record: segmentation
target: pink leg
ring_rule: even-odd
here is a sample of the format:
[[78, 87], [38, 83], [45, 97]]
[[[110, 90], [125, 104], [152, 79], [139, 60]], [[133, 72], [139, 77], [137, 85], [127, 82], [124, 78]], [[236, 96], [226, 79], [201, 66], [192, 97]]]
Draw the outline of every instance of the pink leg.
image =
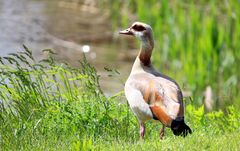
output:
[[144, 139], [145, 128], [144, 123], [140, 123], [140, 135], [141, 139]]
[[162, 140], [164, 135], [165, 129], [165, 127], [164, 124], [160, 131], [160, 139]]

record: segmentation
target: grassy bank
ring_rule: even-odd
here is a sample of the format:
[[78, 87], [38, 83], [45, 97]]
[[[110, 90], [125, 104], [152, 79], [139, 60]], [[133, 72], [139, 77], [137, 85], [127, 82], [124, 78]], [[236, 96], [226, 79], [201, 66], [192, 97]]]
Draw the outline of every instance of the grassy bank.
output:
[[167, 150], [201, 150], [205, 149], [214, 150], [218, 149], [223, 150], [238, 150], [240, 120], [240, 112], [235, 107], [231, 106], [227, 107], [225, 112], [220, 111], [204, 114], [204, 107], [195, 108], [193, 105], [188, 105], [186, 109], [186, 120], [193, 130], [193, 134], [185, 138], [173, 136], [169, 128], [163, 141], [159, 141], [159, 130], [161, 125], [157, 122], [149, 122], [147, 125], [146, 140], [139, 143], [138, 126], [137, 121], [124, 100], [122, 92], [107, 98], [102, 92], [99, 86], [99, 77], [96, 72], [95, 68], [90, 65], [86, 60], [79, 62], [79, 68], [73, 68], [65, 64], [59, 64], [52, 58], [52, 54], [50, 50], [46, 50], [49, 54], [49, 58], [44, 60], [39, 63], [35, 61], [30, 50], [24, 47], [25, 51], [15, 54], [11, 54], [0, 59], [0, 70], [1, 74], [0, 91], [0, 98], [1, 102], [0, 111], [0, 150], [110, 150], [154, 150], [158, 149]]
[[91, 137], [95, 138], [111, 138], [112, 135], [120, 137], [131, 135], [126, 133], [129, 126], [129, 113], [127, 108], [121, 106], [127, 106], [116, 101], [117, 95], [109, 98], [104, 96], [99, 86], [98, 76], [95, 69], [85, 60], [79, 63], [80, 68], [72, 68], [66, 64], [57, 65], [53, 58], [50, 50], [43, 50], [49, 52], [49, 58], [41, 61], [40, 63], [36, 63], [32, 56], [32, 52], [28, 48], [24, 47], [26, 51], [15, 54], [11, 54], [6, 57], [0, 58], [0, 76], [1, 80], [0, 85], [0, 98], [1, 102], [0, 106], [1, 134], [1, 146], [9, 148], [13, 146], [18, 148], [25, 144], [31, 143], [35, 140], [39, 139], [45, 142], [49, 139], [54, 140], [59, 140], [74, 136], [80, 139]]

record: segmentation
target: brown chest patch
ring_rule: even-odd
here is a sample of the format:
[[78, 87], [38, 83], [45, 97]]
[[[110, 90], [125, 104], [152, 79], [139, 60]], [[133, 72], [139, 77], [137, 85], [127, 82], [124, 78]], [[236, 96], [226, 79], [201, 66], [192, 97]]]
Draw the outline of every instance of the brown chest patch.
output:
[[141, 53], [139, 57], [140, 61], [142, 62], [144, 66], [150, 66], [151, 62], [150, 58], [151, 56], [151, 54], [145, 53]]

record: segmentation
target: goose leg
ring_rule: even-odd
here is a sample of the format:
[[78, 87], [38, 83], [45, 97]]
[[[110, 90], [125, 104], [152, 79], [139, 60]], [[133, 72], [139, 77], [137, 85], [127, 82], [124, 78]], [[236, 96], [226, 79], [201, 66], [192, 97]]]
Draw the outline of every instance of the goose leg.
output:
[[164, 134], [165, 130], [165, 126], [163, 124], [163, 126], [160, 130], [160, 138], [162, 141]]
[[145, 128], [144, 123], [141, 122], [140, 125], [140, 138], [143, 139], [144, 139]]

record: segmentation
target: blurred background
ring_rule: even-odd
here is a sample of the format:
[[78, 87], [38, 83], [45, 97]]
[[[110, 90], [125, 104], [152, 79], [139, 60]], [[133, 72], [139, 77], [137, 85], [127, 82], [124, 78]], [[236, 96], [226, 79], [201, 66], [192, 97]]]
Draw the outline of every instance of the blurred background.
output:
[[143, 0], [36, 0], [0, 0], [0, 55], [5, 56], [10, 53], [22, 50], [23, 43], [33, 51], [35, 57], [40, 60], [46, 57], [42, 50], [48, 48], [53, 49], [59, 62], [67, 62], [73, 66], [78, 66], [78, 61], [85, 54], [88, 60], [96, 67], [98, 72], [101, 77], [101, 87], [108, 96], [123, 90], [124, 83], [130, 72], [134, 60], [138, 52], [139, 44], [133, 37], [118, 36], [118, 30], [127, 28], [135, 21], [141, 21], [151, 25], [154, 31], [155, 43], [155, 48], [152, 59], [155, 67], [163, 73], [168, 75], [176, 80], [184, 91], [185, 101], [188, 104], [200, 105], [204, 103], [207, 110], [222, 108], [228, 105], [234, 105], [239, 108], [240, 106], [240, 70], [240, 0], [224, 0], [220, 1], [216, 0], [209, 1], [205, 0], [151, 0], [147, 1]]

